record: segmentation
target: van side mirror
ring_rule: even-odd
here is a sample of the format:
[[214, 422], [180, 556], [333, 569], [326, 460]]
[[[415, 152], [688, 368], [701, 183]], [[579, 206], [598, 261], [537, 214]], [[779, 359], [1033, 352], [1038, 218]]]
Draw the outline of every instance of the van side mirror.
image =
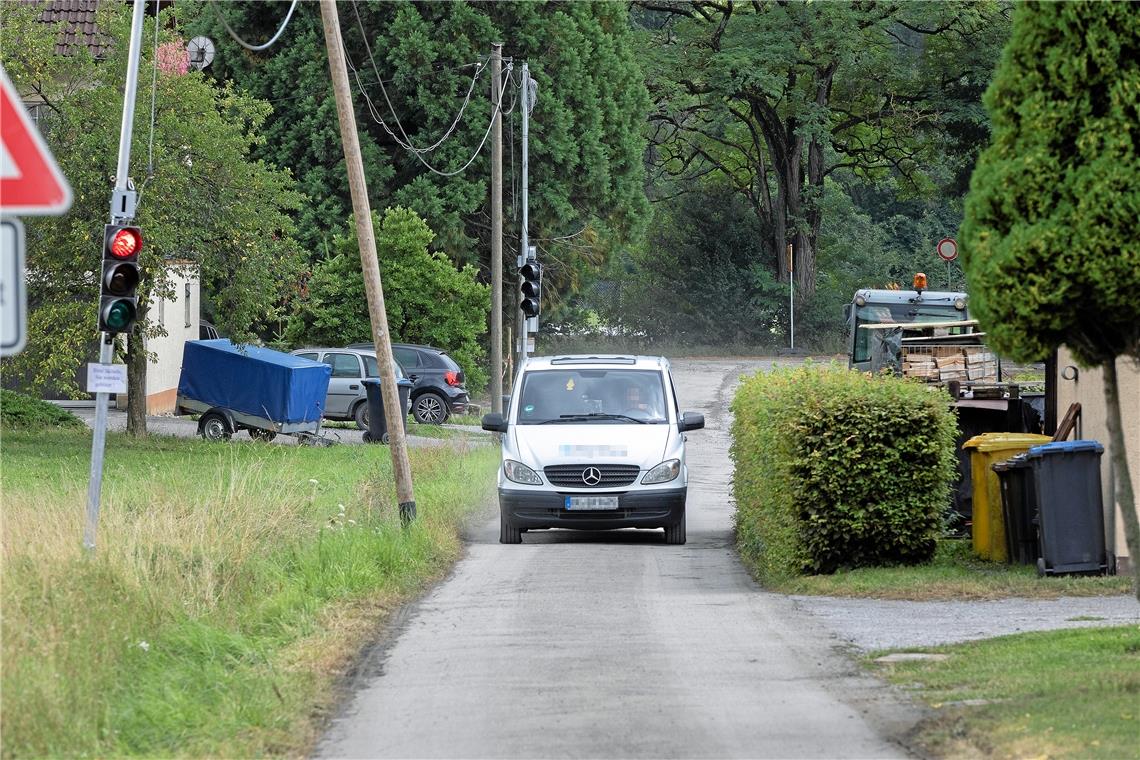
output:
[[507, 422], [503, 415], [499, 413], [488, 413], [483, 416], [481, 425], [483, 430], [503, 433], [507, 432]]
[[690, 412], [684, 412], [679, 423], [679, 428], [680, 432], [684, 432], [694, 430], [703, 429], [705, 425], [703, 414]]

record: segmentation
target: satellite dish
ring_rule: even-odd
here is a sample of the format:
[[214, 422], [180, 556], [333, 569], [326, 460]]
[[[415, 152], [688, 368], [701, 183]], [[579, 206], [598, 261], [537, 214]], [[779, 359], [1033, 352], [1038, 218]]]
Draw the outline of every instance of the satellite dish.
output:
[[202, 36], [198, 36], [189, 41], [187, 45], [187, 49], [189, 60], [189, 65], [196, 70], [201, 70], [210, 65], [215, 55], [215, 48], [213, 43], [209, 38]]

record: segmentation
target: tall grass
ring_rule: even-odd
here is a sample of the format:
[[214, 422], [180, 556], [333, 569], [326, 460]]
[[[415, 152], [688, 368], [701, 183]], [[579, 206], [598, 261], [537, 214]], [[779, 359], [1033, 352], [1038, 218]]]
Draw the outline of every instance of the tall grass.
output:
[[3, 490], [2, 545], [2, 686], [0, 750], [4, 757], [99, 755], [252, 755], [302, 752], [315, 731], [314, 715], [330, 698], [331, 684], [383, 604], [414, 591], [448, 565], [459, 552], [458, 526], [465, 514], [485, 503], [493, 488], [496, 453], [489, 445], [412, 451], [420, 520], [403, 530], [394, 507], [387, 447], [343, 446], [324, 449], [237, 443], [218, 445], [168, 439], [109, 438], [96, 553], [89, 555], [81, 549], [90, 439], [88, 433], [5, 433], [0, 461]]

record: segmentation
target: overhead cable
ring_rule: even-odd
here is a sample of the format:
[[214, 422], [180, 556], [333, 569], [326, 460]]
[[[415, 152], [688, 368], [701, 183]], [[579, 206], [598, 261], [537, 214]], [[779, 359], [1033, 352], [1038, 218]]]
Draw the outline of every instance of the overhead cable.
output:
[[293, 0], [283, 22], [278, 30], [266, 43], [259, 45], [252, 45], [241, 38], [229, 25], [221, 13], [217, 6], [216, 0], [209, 0], [217, 17], [225, 29], [234, 40], [243, 47], [254, 52], [260, 52], [266, 50], [274, 45], [285, 30], [300, 0]]

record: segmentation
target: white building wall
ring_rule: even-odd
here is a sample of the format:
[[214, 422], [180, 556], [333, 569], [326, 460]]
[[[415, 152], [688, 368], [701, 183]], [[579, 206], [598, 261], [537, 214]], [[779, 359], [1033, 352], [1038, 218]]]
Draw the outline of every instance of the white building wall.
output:
[[168, 274], [174, 285], [175, 293], [173, 298], [152, 304], [149, 315], [151, 321], [164, 327], [167, 335], [147, 339], [147, 350], [155, 355], [156, 360], [148, 365], [146, 384], [147, 414], [161, 414], [174, 412], [176, 405], [177, 388], [181, 370], [184, 343], [189, 340], [197, 340], [199, 336], [200, 310], [200, 293], [198, 268], [180, 265]]

